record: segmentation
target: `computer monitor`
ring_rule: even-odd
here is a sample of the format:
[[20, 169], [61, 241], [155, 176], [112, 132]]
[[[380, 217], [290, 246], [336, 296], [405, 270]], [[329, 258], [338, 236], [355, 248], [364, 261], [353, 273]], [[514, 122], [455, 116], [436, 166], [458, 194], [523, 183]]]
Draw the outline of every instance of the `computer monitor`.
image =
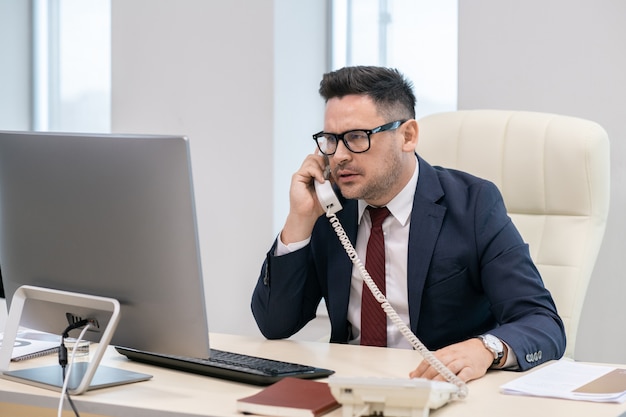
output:
[[[188, 139], [179, 136], [19, 132], [0, 131], [0, 263], [8, 305], [18, 286], [29, 285], [117, 299], [121, 306], [120, 319], [111, 344], [155, 352], [196, 357], [209, 357], [209, 341], [197, 229]], [[67, 318], [55, 312], [48, 314], [40, 313], [23, 318], [23, 326], [60, 334], [67, 325]]]

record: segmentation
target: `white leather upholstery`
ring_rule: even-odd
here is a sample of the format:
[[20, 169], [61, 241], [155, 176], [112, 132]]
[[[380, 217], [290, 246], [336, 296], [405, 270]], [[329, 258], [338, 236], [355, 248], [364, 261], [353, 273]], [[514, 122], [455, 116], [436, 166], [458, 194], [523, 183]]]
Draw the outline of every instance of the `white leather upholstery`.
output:
[[462, 170], [494, 182], [502, 192], [509, 215], [530, 247], [531, 255], [554, 298], [558, 311], [564, 322], [567, 336], [566, 356], [573, 359], [579, 321], [588, 285], [604, 233], [609, 206], [609, 143], [607, 133], [597, 123], [573, 117], [531, 112], [491, 110], [471, 110], [435, 114], [419, 119], [420, 132], [417, 153], [431, 164]]

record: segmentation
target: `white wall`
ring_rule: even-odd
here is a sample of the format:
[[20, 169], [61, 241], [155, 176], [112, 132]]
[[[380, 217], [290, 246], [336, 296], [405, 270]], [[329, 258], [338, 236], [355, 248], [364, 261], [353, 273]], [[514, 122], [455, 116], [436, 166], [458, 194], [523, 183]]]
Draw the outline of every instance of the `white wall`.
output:
[[288, 213], [288, 192], [292, 174], [298, 170], [305, 156], [315, 150], [316, 146], [311, 136], [322, 129], [324, 104], [318, 93], [319, 85], [323, 73], [328, 71], [326, 2], [318, 0], [275, 0], [274, 41], [274, 94], [274, 132], [274, 232], [278, 233]]
[[186, 134], [190, 139], [202, 260], [211, 331], [243, 333], [255, 331], [249, 307], [250, 295], [267, 247], [271, 243], [273, 138], [273, 13], [271, 1], [139, 0], [112, 0], [112, 130], [116, 132]]
[[112, 131], [118, 132], [186, 134], [190, 139], [210, 331], [250, 334], [259, 334], [250, 311], [250, 297], [266, 252], [278, 231], [273, 219], [284, 220], [286, 213], [278, 213], [276, 201], [286, 199], [291, 175], [299, 166], [305, 154], [312, 151], [314, 145], [310, 135], [322, 125], [323, 104], [317, 93], [319, 81], [326, 68], [325, 55], [325, 3], [318, 0], [293, 1], [285, 0], [239, 0], [217, 1], [195, 0], [112, 0]]
[[525, 0], [459, 0], [459, 109], [488, 108], [542, 111], [570, 115], [594, 120], [604, 126], [610, 136], [612, 158], [611, 165], [611, 209], [605, 238], [588, 292], [578, 336], [576, 360], [626, 363], [626, 331], [623, 324], [626, 318], [626, 281], [623, 277], [624, 237], [626, 230], [626, 171], [624, 161], [626, 154], [626, 132], [624, 99], [626, 93], [626, 28], [622, 20], [626, 13], [626, 2], [619, 0]]

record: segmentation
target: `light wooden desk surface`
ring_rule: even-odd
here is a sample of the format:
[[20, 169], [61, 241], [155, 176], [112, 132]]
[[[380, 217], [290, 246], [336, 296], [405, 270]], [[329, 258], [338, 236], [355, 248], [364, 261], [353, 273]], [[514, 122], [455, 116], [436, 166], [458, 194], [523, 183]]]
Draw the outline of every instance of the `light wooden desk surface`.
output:
[[[175, 416], [214, 416], [219, 417], [238, 416], [235, 403], [238, 398], [258, 392], [262, 387], [241, 384], [152, 366], [130, 361], [111, 348], [103, 361], [105, 365], [151, 374], [155, 377], [148, 381], [91, 391], [72, 398], [82, 416], [146, 417]], [[261, 338], [211, 333], [212, 348], [334, 369], [339, 376], [406, 377], [421, 359], [417, 352], [397, 349], [354, 346], [312, 342], [270, 341]], [[506, 395], [499, 393], [499, 387], [506, 382], [520, 376], [519, 372], [491, 371], [485, 377], [469, 383], [469, 396], [464, 400], [450, 403], [438, 410], [430, 411], [433, 417], [502, 416], [513, 417], [524, 416], [543, 417], [574, 416], [617, 417], [626, 411], [626, 404], [608, 404]], [[16, 382], [0, 379], [0, 415], [24, 416], [37, 414], [55, 416], [59, 393]], [[55, 355], [25, 362], [21, 365], [48, 364], [56, 361]], [[341, 408], [326, 416], [337, 417], [342, 415]], [[66, 411], [63, 416], [73, 415]]]

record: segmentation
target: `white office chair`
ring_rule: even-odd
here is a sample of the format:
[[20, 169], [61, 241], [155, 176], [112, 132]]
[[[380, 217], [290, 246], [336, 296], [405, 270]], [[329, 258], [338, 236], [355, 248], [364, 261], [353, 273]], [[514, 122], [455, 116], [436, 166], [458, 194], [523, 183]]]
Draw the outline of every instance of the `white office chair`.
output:
[[530, 247], [531, 255], [555, 301], [558, 311], [564, 322], [567, 338], [566, 357], [573, 358], [579, 321], [587, 289], [604, 233], [609, 206], [609, 143], [607, 134], [603, 128], [594, 122], [572, 117], [532, 112], [489, 110], [471, 110], [434, 114], [421, 119], [417, 152], [431, 164], [462, 170], [494, 182], [502, 193], [509, 215]]

